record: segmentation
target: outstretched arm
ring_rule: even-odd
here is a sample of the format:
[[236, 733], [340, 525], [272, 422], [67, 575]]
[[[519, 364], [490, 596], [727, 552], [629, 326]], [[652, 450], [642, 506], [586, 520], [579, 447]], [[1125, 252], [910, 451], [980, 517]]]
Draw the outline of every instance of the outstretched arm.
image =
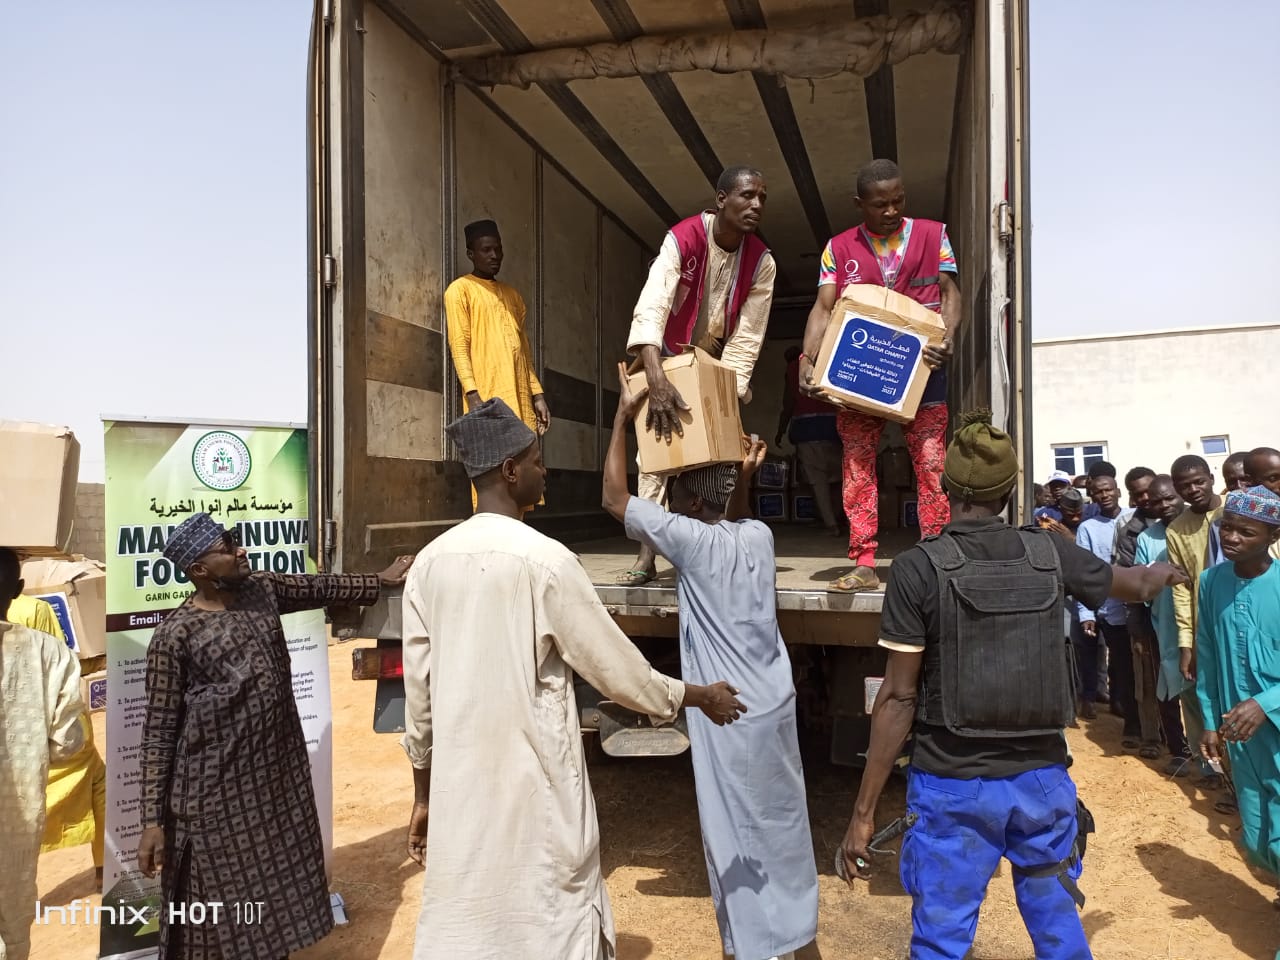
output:
[[606, 454], [603, 473], [602, 508], [620, 522], [625, 522], [626, 509], [631, 498], [628, 487], [626, 467], [626, 434], [627, 424], [633, 421], [647, 393], [647, 388], [641, 388], [636, 394], [631, 391], [628, 381], [626, 364], [618, 363], [619, 387], [619, 403], [615, 416], [609, 446]]
[[751, 481], [767, 455], [767, 445], [764, 441], [758, 440], [751, 442], [748, 438], [744, 438], [748, 448], [743, 460], [738, 466], [736, 483], [725, 511], [725, 520], [732, 521], [751, 518], [750, 497]]
[[1166, 586], [1177, 588], [1189, 583], [1189, 578], [1181, 569], [1166, 562], [1158, 562], [1142, 567], [1124, 567], [1112, 566], [1113, 576], [1110, 592], [1111, 597], [1127, 602], [1147, 602], [1155, 599]]

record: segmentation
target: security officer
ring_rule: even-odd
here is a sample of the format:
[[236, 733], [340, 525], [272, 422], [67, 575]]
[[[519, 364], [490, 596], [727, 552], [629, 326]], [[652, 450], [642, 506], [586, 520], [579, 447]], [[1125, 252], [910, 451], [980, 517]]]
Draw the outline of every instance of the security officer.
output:
[[1013, 864], [1015, 894], [1038, 960], [1080, 960], [1091, 956], [1076, 907], [1084, 902], [1075, 883], [1081, 872], [1076, 789], [1068, 774], [1064, 728], [1074, 717], [1074, 679], [1062, 628], [1064, 591], [1096, 608], [1109, 595], [1126, 600], [1151, 599], [1166, 585], [1187, 579], [1170, 564], [1116, 569], [1070, 542], [1036, 527], [1010, 528], [1002, 518], [1020, 469], [1009, 435], [991, 426], [989, 413], [967, 415], [946, 452], [943, 481], [950, 499], [951, 521], [937, 537], [927, 538], [895, 559], [883, 606], [879, 644], [889, 651], [886, 675], [873, 711], [871, 741], [854, 812], [838, 856], [840, 872], [851, 880], [868, 877], [877, 800], [909, 734], [914, 732], [907, 801], [908, 817], [917, 817], [902, 844], [900, 879], [913, 900], [911, 960], [962, 960], [971, 948], [984, 892], [1002, 857]]

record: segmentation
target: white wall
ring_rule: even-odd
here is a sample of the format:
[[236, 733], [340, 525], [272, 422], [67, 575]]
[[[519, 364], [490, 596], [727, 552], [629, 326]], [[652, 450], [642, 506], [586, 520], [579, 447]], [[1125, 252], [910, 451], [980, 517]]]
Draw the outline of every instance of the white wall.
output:
[[1035, 480], [1042, 482], [1054, 468], [1054, 444], [1106, 441], [1109, 460], [1122, 476], [1129, 468], [1142, 465], [1165, 473], [1175, 458], [1187, 453], [1201, 454], [1201, 437], [1227, 434], [1231, 453], [1263, 445], [1280, 446], [1280, 417], [1276, 417], [1273, 391], [1280, 359], [1280, 324], [1271, 324], [1038, 341], [1033, 345], [1033, 430]]

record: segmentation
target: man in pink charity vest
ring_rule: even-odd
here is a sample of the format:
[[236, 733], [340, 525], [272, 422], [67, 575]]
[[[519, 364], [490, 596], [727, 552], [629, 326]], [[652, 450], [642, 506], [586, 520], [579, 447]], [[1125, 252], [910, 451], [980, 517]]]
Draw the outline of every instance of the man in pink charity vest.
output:
[[[736, 371], [739, 399], [749, 403], [751, 377], [765, 335], [777, 269], [772, 256], [757, 235], [768, 192], [763, 174], [744, 165], [725, 169], [717, 182], [716, 207], [677, 223], [666, 235], [634, 309], [626, 350], [642, 362], [649, 389], [649, 413], [644, 427], [670, 440], [672, 433], [682, 434], [679, 412], [689, 407], [666, 378], [661, 365], [662, 357], [678, 354], [686, 344], [695, 344]], [[617, 583], [637, 587], [656, 577], [654, 551], [643, 546], [632, 568], [619, 577]], [[652, 501], [662, 501], [666, 477], [640, 473], [637, 496]]]
[[[940, 346], [926, 346], [923, 359], [933, 369], [914, 422], [902, 427], [917, 479], [919, 524], [922, 536], [936, 535], [950, 520], [949, 504], [941, 485], [948, 415], [945, 365], [953, 353], [953, 339], [960, 320], [960, 299], [955, 259], [944, 223], [905, 216], [905, 194], [899, 168], [892, 160], [872, 160], [858, 172], [856, 204], [863, 215], [863, 224], [833, 237], [824, 251], [817, 298], [807, 321], [800, 374], [802, 384], [812, 385], [816, 378], [812, 367], [840, 291], [850, 284], [866, 283], [884, 285], [940, 313], [947, 332]], [[857, 566], [828, 585], [830, 589], [851, 592], [879, 589], [880, 584], [875, 568], [878, 526], [876, 460], [884, 419], [842, 408], [836, 421], [843, 445], [843, 500], [850, 527], [849, 557]]]

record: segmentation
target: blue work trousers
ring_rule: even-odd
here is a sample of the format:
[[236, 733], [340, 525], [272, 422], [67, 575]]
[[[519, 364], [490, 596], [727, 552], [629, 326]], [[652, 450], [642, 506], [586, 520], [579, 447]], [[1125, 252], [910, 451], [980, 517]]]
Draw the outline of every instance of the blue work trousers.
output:
[[[900, 877], [913, 902], [910, 960], [963, 960], [973, 944], [980, 907], [1001, 858], [1007, 858], [1014, 867], [1014, 888], [1019, 909], [1034, 946], [1036, 960], [1088, 960], [1092, 957], [1074, 900], [1057, 876], [1029, 876], [1016, 868], [1032, 871], [1060, 864], [1071, 854], [1076, 833], [1076, 789], [1064, 766], [1054, 765], [1003, 778], [960, 779], [938, 776], [911, 768], [906, 807], [920, 817], [903, 839]], [[1080, 876], [1081, 865], [1077, 859], [1067, 871], [1073, 880]]]

